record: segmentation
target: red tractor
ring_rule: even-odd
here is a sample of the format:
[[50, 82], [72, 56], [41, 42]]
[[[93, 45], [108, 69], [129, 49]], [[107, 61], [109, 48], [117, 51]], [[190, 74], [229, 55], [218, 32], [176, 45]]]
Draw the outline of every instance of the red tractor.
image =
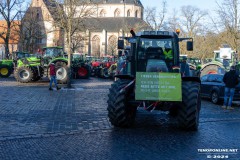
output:
[[101, 73], [100, 71], [101, 75], [100, 76], [104, 78], [109, 78], [114, 76], [117, 68], [116, 58], [113, 56], [109, 56], [107, 57], [106, 57], [102, 64]]

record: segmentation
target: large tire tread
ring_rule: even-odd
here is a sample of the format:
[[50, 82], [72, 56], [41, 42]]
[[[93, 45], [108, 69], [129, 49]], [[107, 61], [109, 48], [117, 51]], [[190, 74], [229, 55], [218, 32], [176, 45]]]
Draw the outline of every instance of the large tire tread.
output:
[[133, 125], [134, 123], [136, 112], [136, 108], [135, 108], [132, 106], [126, 106], [127, 96], [126, 90], [120, 93], [120, 90], [130, 82], [132, 81], [128, 80], [119, 80], [112, 84], [112, 85], [110, 89], [109, 88], [108, 103], [108, 109], [107, 107], [108, 112], [108, 116], [111, 123], [113, 125], [117, 127], [129, 127]]
[[[17, 81], [21, 83], [27, 83], [32, 81], [34, 74], [34, 72], [31, 67], [27, 66], [23, 66], [16, 68], [16, 69], [14, 73], [14, 76]], [[28, 71], [29, 75], [30, 76], [26, 79], [22, 79], [20, 76], [20, 72], [23, 71], [24, 70]]]
[[198, 128], [199, 118], [199, 114], [201, 106], [200, 91], [200, 84], [196, 82], [191, 82], [187, 81], [189, 82], [183, 82], [182, 87], [182, 97], [183, 101], [178, 111], [178, 117], [179, 127], [186, 130], [197, 130]]

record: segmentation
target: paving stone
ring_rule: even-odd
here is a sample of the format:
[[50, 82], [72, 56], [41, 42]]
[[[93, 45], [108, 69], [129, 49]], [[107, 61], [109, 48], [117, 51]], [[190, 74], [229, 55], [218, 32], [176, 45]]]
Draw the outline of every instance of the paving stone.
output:
[[[88, 80], [73, 80], [73, 86], [80, 89], [64, 90], [48, 92], [48, 81], [43, 81], [26, 84], [22, 84], [15, 81], [13, 76], [6, 80], [0, 79], [0, 95], [1, 99], [0, 108], [0, 160], [8, 160], [66, 160], [124, 160], [150, 160], [154, 159], [158, 160], [198, 160], [207, 159], [207, 154], [199, 154], [197, 150], [201, 148], [235, 148], [240, 150], [240, 124], [240, 107], [235, 105], [235, 111], [228, 111], [222, 110], [220, 105], [214, 105], [206, 100], [202, 99], [202, 109], [200, 115], [200, 124], [198, 132], [185, 132], [181, 131], [176, 128], [176, 122], [169, 118], [165, 112], [154, 111], [150, 113], [145, 111], [141, 107], [137, 112], [136, 122], [134, 128], [126, 129], [114, 128], [110, 123], [107, 117], [106, 103], [108, 91], [112, 81], [103, 79], [91, 78]], [[239, 151], [237, 154], [231, 155], [229, 159], [239, 160], [240, 155]], [[62, 84], [61, 87], [66, 87]]]

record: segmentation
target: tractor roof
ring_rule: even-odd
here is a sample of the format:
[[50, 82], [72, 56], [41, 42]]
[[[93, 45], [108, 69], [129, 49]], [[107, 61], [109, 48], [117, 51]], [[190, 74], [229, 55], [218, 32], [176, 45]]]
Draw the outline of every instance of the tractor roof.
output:
[[172, 37], [175, 35], [173, 34], [177, 34], [175, 32], [165, 31], [141, 31], [137, 33], [137, 36], [168, 36]]

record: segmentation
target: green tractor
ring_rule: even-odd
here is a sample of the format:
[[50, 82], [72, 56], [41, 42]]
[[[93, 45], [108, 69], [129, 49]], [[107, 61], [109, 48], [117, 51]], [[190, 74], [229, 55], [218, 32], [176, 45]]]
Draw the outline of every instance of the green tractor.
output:
[[72, 70], [72, 74], [73, 78], [88, 79], [90, 77], [91, 73], [91, 67], [88, 63], [89, 59], [84, 55], [77, 53], [73, 53], [72, 56], [72, 64], [71, 66]]
[[25, 58], [23, 61], [18, 61], [17, 64], [17, 68], [15, 69], [14, 76], [17, 81], [23, 83], [27, 83], [33, 81], [37, 81], [42, 77], [50, 77], [49, 64], [51, 63], [55, 63], [56, 69], [56, 77], [58, 81], [58, 83], [67, 83], [68, 77], [68, 70], [67, 66], [68, 62], [67, 56], [64, 52], [62, 47], [46, 47], [42, 49], [44, 53], [41, 57], [34, 59]]
[[238, 58], [236, 52], [233, 50], [228, 46], [224, 46], [224, 47], [214, 51], [214, 58], [213, 60], [209, 62], [204, 64], [201, 68], [201, 75], [199, 76], [203, 76], [207, 74], [215, 74], [219, 73], [220, 74], [224, 74], [225, 72], [230, 70], [230, 66], [232, 65], [236, 65], [238, 69], [239, 67]]
[[0, 77], [5, 78], [9, 77], [13, 72], [15, 67], [16, 68], [17, 67], [17, 63], [18, 59], [20, 61], [26, 58], [33, 57], [35, 56], [27, 52], [23, 52], [17, 51], [15, 52], [13, 52], [10, 59], [5, 59], [0, 61]]
[[[169, 115], [177, 118], [179, 127], [185, 130], [198, 130], [199, 116], [201, 106], [200, 89], [200, 81], [199, 77], [182, 77], [180, 71], [180, 67], [179, 42], [187, 40], [187, 50], [190, 51], [193, 49], [193, 45], [192, 38], [178, 38], [178, 32], [160, 31], [143, 31], [136, 34], [131, 30], [132, 37], [119, 37], [118, 44], [118, 49], [124, 49], [125, 40], [127, 40], [131, 45], [130, 51], [127, 57], [129, 69], [130, 73], [124, 74], [120, 74], [115, 76], [118, 80], [111, 85], [108, 96], [108, 108], [107, 106], [109, 120], [114, 127], [130, 127], [134, 124], [137, 108], [142, 107], [146, 110], [151, 111], [155, 110], [168, 111]], [[166, 50], [166, 44], [169, 44], [172, 50], [172, 58], [168, 59], [162, 50]]]

